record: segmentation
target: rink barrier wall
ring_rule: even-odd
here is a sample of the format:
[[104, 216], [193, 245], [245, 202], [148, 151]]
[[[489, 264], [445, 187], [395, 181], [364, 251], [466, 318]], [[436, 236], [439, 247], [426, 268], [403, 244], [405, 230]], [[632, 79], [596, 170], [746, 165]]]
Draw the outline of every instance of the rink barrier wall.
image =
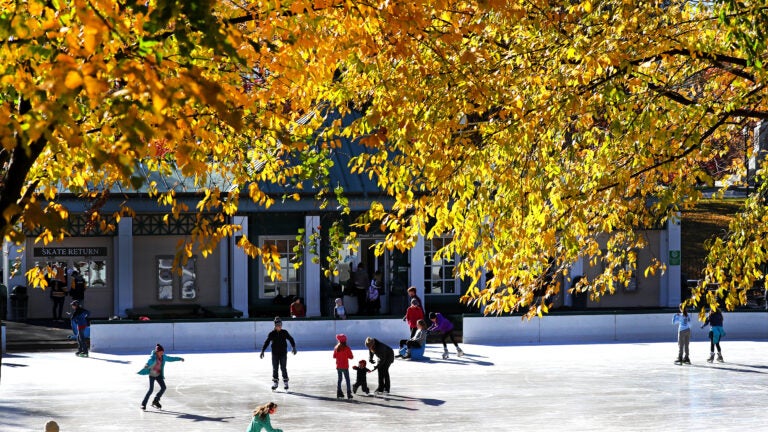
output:
[[[490, 317], [464, 315], [463, 320], [463, 343], [486, 345], [568, 343], [593, 343], [642, 341], [647, 342], [660, 342], [675, 341], [677, 337], [677, 325], [672, 325], [673, 313], [643, 314], [616, 313], [612, 314], [578, 315], [554, 315], [528, 320], [520, 316]], [[724, 328], [726, 332], [726, 339], [741, 340], [768, 340], [768, 312], [725, 312], [724, 317]], [[698, 341], [707, 340], [709, 328], [700, 328], [702, 324], [694, 312], [692, 316], [692, 340]]]
[[5, 353], [6, 351], [6, 328], [5, 323], [0, 323], [0, 352]]
[[[231, 350], [236, 351], [260, 351], [269, 332], [275, 328], [272, 320], [230, 319], [232, 320], [189, 320], [127, 321], [123, 320], [105, 321], [91, 321], [91, 351], [107, 353], [116, 352], [150, 352], [156, 343], [162, 344], [166, 350], [178, 352]], [[335, 320], [325, 319], [287, 319], [283, 321], [283, 328], [289, 332], [296, 342], [298, 351], [305, 348], [318, 349], [332, 349], [336, 343], [335, 334], [344, 333], [348, 338], [348, 345], [354, 349], [365, 349], [364, 342], [366, 337], [374, 337], [393, 347], [397, 347], [400, 339], [409, 338], [409, 328], [402, 320], [393, 318], [381, 319], [366, 319]]]

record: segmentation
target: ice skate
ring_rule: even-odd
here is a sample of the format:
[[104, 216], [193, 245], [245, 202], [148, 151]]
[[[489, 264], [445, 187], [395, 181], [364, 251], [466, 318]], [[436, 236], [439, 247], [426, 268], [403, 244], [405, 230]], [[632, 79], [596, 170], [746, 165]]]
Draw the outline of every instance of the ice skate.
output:
[[463, 357], [464, 355], [464, 353], [462, 349], [457, 346], [456, 351], [457, 349], [457, 356], [459, 357]]
[[83, 352], [77, 355], [80, 357], [89, 357], [89, 356], [88, 352]]
[[158, 399], [154, 399], [151, 405], [155, 408], [158, 409], [162, 409], [162, 408], [161, 404], [160, 404]]
[[449, 353], [447, 349], [446, 348], [443, 354], [442, 353], [442, 358], [444, 359], [448, 359], [449, 357]]
[[348, 391], [347, 398], [348, 399], [353, 399], [353, 397], [352, 393], [349, 393]]
[[337, 398], [342, 399], [344, 398], [344, 394], [342, 390], [341, 389], [337, 389]]
[[141, 410], [146, 411], [146, 405], [143, 405], [143, 403], [140, 407]]
[[712, 352], [707, 360], [708, 363], [713, 363], [715, 355], [714, 352]]
[[289, 390], [289, 387], [288, 380], [284, 380], [284, 390], [287, 391]]
[[683, 363], [686, 364], [690, 365], [691, 363], [690, 358], [686, 356], [683, 360]]
[[682, 359], [679, 357], [675, 359], [674, 364], [678, 365], [682, 365], [683, 363]]
[[721, 353], [717, 353], [717, 361], [723, 364], [724, 360]]
[[273, 392], [274, 391], [278, 388], [278, 382], [277, 380], [273, 380], [273, 384], [271, 388]]

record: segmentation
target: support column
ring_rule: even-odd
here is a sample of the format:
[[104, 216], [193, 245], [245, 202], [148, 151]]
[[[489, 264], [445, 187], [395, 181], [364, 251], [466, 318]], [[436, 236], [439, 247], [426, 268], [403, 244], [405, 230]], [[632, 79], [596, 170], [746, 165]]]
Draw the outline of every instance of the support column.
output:
[[678, 307], [682, 301], [681, 296], [681, 224], [680, 213], [667, 220], [666, 238], [666, 242], [662, 242], [662, 249], [661, 257], [667, 266], [667, 270], [661, 278], [662, 286], [666, 285], [666, 295], [661, 304], [662, 306], [673, 307]]
[[422, 300], [424, 304], [422, 306], [426, 312], [427, 311], [425, 292], [425, 276], [424, 272], [425, 268], [425, 245], [423, 236], [419, 235], [419, 236], [414, 246], [410, 251], [410, 258], [409, 283], [416, 288], [417, 294]]
[[248, 255], [240, 248], [237, 245], [238, 240], [242, 237], [248, 238], [248, 217], [242, 216], [234, 216], [233, 223], [241, 226], [241, 231], [234, 236], [234, 241], [230, 243], [229, 252], [230, 257], [229, 264], [229, 275], [226, 277], [231, 277], [230, 281], [232, 289], [232, 307], [243, 312], [243, 318], [248, 318], [249, 304]]
[[320, 225], [320, 220], [319, 216], [305, 216], [305, 234], [304, 241], [307, 246], [305, 250], [303, 259], [304, 265], [302, 266], [304, 273], [304, 302], [306, 309], [306, 317], [321, 316], [321, 295], [320, 291], [321, 279], [321, 267], [319, 262], [314, 262], [313, 259], [320, 256], [320, 242], [318, 238], [313, 250], [310, 250], [310, 236], [315, 233]]
[[113, 263], [115, 271], [114, 284], [114, 313], [122, 317], [126, 316], [125, 310], [133, 307], [134, 284], [133, 271], [133, 264], [134, 260], [133, 253], [132, 217], [122, 217], [118, 223], [118, 234], [115, 238], [114, 251], [114, 259]]

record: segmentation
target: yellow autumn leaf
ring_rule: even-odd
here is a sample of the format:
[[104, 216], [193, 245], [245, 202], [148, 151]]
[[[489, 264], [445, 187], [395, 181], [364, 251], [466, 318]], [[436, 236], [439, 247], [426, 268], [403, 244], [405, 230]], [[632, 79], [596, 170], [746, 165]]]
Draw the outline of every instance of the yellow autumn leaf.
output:
[[70, 70], [67, 74], [65, 78], [65, 82], [64, 83], [66, 88], [71, 89], [75, 89], [79, 87], [83, 83], [83, 79], [81, 75], [78, 71], [74, 71]]

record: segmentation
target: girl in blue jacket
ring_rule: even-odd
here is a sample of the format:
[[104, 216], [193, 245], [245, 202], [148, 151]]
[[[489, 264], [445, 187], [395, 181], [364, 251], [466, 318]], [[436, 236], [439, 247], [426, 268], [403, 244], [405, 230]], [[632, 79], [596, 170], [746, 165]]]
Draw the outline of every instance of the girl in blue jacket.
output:
[[185, 361], [180, 357], [176, 357], [165, 355], [163, 347], [159, 344], [157, 344], [143, 369], [138, 372], [139, 375], [149, 375], [149, 389], [144, 398], [141, 404], [141, 409], [145, 410], [149, 398], [153, 391], [155, 380], [159, 383], [160, 389], [153, 400], [152, 406], [161, 410], [160, 400], [166, 389], [164, 378], [164, 367], [166, 362]]

